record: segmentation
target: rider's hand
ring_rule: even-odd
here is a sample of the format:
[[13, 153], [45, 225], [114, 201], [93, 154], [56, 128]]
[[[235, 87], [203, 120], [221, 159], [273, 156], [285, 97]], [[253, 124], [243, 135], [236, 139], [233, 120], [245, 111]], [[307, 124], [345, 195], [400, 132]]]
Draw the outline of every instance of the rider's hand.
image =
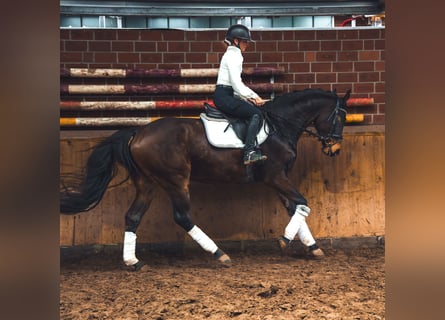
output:
[[255, 104], [255, 105], [260, 106], [264, 105], [265, 102], [267, 102], [260, 97], [256, 97], [258, 98], [253, 99], [255, 98], [248, 99], [251, 101]]

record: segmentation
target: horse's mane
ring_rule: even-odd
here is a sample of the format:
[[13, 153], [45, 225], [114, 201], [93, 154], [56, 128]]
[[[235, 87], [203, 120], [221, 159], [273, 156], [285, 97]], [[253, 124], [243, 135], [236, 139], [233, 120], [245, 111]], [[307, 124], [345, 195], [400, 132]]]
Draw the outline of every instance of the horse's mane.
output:
[[277, 97], [272, 101], [264, 105], [263, 109], [267, 112], [273, 112], [273, 110], [280, 106], [287, 105], [293, 103], [298, 100], [302, 102], [307, 102], [308, 99], [314, 99], [329, 96], [333, 97], [337, 97], [336, 93], [332, 91], [327, 91], [320, 89], [307, 88], [307, 89], [296, 91], [291, 92]]
[[312, 103], [322, 98], [330, 98], [337, 97], [336, 93], [331, 91], [327, 91], [320, 89], [315, 89], [309, 88], [300, 91], [296, 91], [279, 96], [272, 101], [265, 104], [262, 108], [265, 119], [272, 128], [290, 144], [294, 145], [306, 126], [306, 122], [305, 113], [316, 104]]

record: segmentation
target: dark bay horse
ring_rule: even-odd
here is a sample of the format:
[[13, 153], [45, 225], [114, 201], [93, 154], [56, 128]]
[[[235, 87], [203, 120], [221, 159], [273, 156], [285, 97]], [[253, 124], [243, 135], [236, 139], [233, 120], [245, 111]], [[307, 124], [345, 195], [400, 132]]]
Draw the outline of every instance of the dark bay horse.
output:
[[[125, 228], [123, 254], [124, 263], [138, 271], [144, 264], [135, 257], [136, 231], [153, 198], [153, 191], [157, 184], [164, 189], [171, 200], [174, 221], [186, 231], [203, 248], [224, 264], [230, 264], [230, 259], [193, 221], [190, 214], [190, 202], [189, 185], [191, 180], [208, 183], [246, 183], [250, 181], [248, 171], [242, 161], [242, 149], [230, 148], [215, 148], [208, 143], [201, 120], [181, 118], [163, 118], [144, 126], [119, 130], [96, 146], [88, 159], [85, 172], [74, 185], [67, 185], [62, 181], [60, 209], [62, 214], [74, 214], [92, 209], [100, 202], [110, 182], [117, 173], [117, 162], [127, 169], [136, 189], [136, 196], [125, 216]], [[341, 98], [334, 92], [312, 89], [307, 89], [283, 95], [267, 103], [261, 108], [269, 128], [270, 133], [267, 138], [260, 146], [261, 151], [269, 157], [262, 163], [252, 165], [254, 180], [262, 182], [276, 191], [291, 218], [278, 242], [283, 251], [296, 236], [306, 245], [309, 253], [316, 257], [323, 257], [323, 252], [317, 245], [310, 232], [305, 220], [310, 211], [306, 200], [287, 177], [296, 159], [296, 143], [305, 131], [318, 138], [322, 146], [322, 152], [329, 156], [337, 155], [341, 149], [342, 134], [346, 116], [346, 102], [350, 95], [350, 90]], [[311, 124], [315, 127], [316, 132], [307, 129]]]

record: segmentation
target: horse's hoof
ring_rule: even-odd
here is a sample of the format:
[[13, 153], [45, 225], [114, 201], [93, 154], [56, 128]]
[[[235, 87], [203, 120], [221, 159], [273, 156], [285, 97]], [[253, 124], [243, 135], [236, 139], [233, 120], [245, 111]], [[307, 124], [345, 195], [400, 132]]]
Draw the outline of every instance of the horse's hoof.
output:
[[277, 241], [279, 247], [282, 254], [285, 255], [289, 255], [290, 253], [290, 249], [289, 242], [288, 242], [282, 237], [280, 237]]
[[230, 267], [232, 266], [232, 262], [230, 258], [226, 253], [219, 249], [214, 254], [217, 259], [221, 264], [222, 266], [226, 267]]
[[220, 261], [222, 266], [226, 267], [230, 267], [232, 266], [232, 262], [230, 258], [227, 254], [223, 254], [222, 256], [218, 258], [218, 261]]
[[285, 239], [279, 238], [277, 241], [280, 249], [283, 253], [285, 251], [287, 247], [287, 243], [283, 240]]
[[129, 270], [134, 272], [139, 271], [147, 271], [148, 269], [148, 265], [147, 265], [143, 262], [142, 261], [138, 261], [138, 262], [130, 266], [128, 266]]
[[309, 257], [313, 258], [314, 259], [320, 260], [324, 258], [325, 256], [324, 252], [319, 248], [316, 248], [316, 249], [309, 251]]

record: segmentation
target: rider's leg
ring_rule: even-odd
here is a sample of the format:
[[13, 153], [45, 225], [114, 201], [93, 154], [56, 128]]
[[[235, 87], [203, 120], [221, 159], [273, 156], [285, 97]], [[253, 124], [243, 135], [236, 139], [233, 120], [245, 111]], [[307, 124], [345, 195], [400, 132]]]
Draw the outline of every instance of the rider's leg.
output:
[[259, 108], [244, 100], [242, 100], [233, 96], [233, 90], [231, 89], [217, 87], [215, 93], [214, 102], [218, 109], [227, 114], [247, 121], [248, 123], [246, 135], [243, 160], [246, 165], [259, 161], [268, 159], [265, 155], [261, 155], [260, 150], [255, 150], [256, 142], [256, 137], [259, 128], [263, 120], [262, 114]]
[[247, 128], [246, 135], [244, 150], [244, 155], [243, 159], [245, 166], [258, 161], [266, 160], [268, 158], [264, 155], [261, 155], [260, 151], [255, 149], [256, 145], [256, 136], [259, 129], [261, 117], [257, 114], [253, 114], [249, 121]]

